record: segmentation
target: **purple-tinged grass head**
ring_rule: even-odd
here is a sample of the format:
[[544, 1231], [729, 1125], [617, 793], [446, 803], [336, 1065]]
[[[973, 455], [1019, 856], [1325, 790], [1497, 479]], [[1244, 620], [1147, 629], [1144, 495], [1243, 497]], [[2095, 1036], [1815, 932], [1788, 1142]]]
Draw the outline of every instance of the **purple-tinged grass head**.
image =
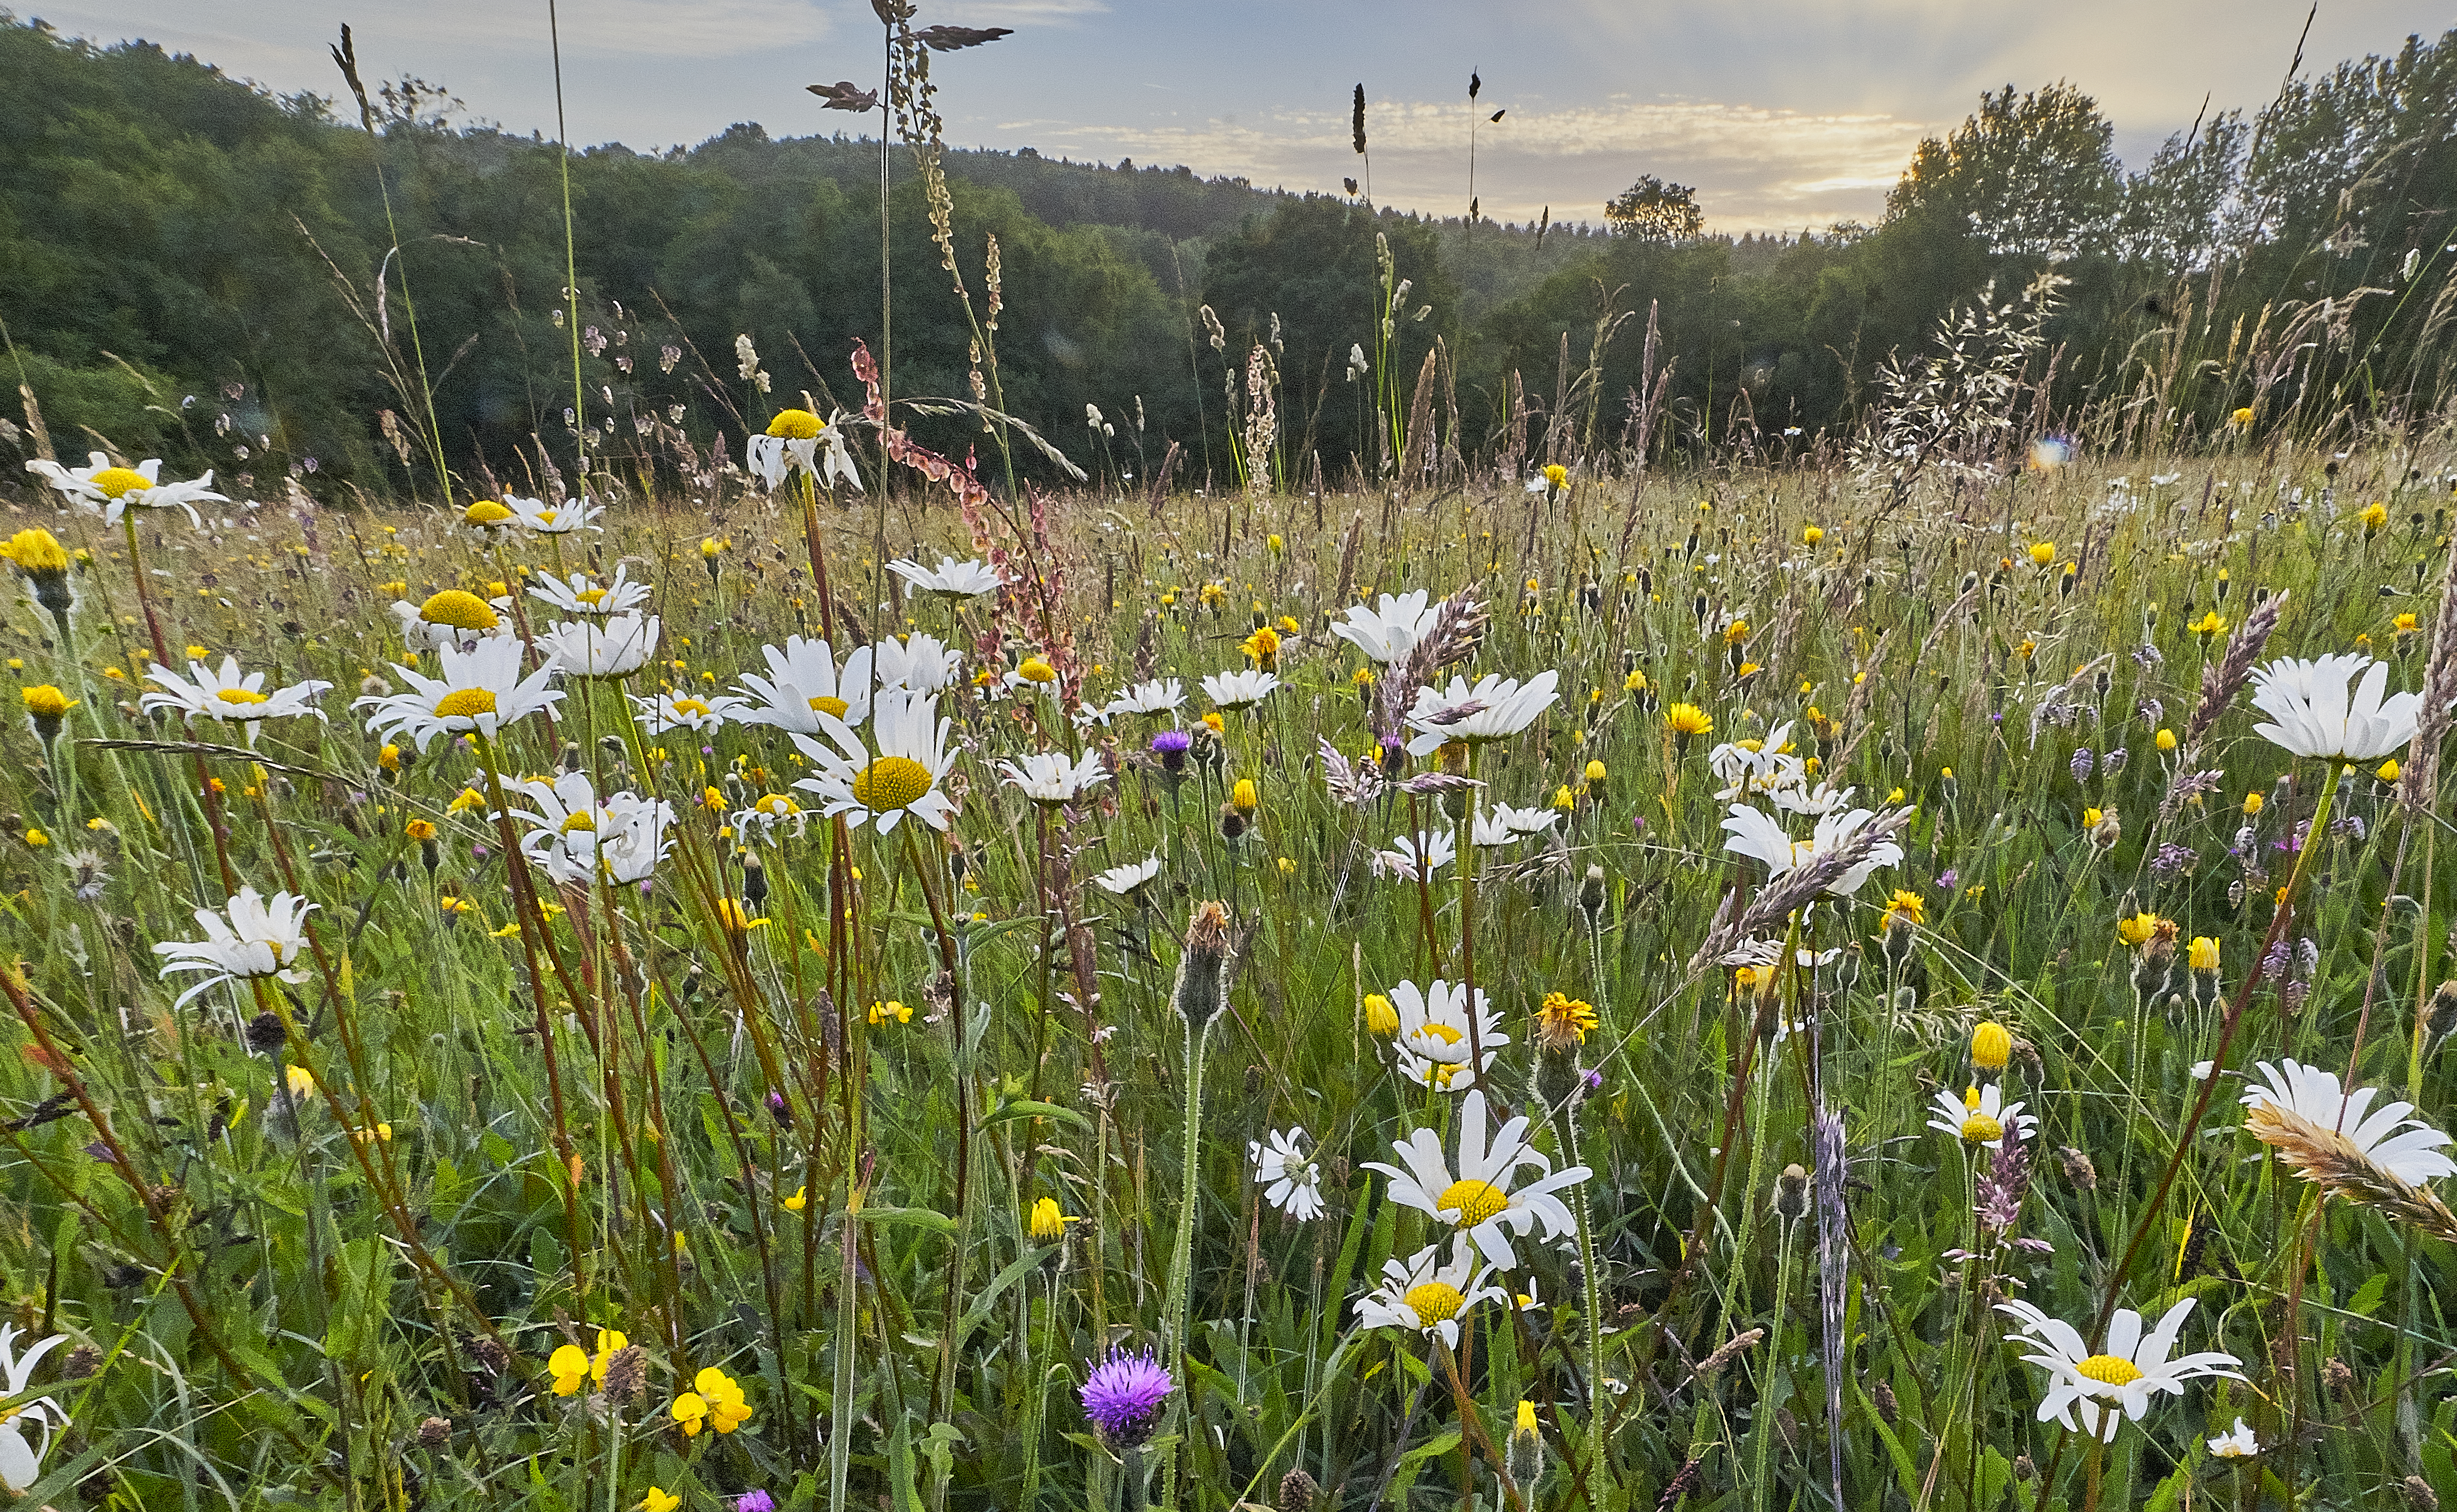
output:
[[1107, 1441], [1118, 1447], [1136, 1447], [1147, 1440], [1157, 1426], [1161, 1408], [1174, 1386], [1173, 1377], [1150, 1351], [1134, 1355], [1118, 1350], [1093, 1368], [1080, 1392], [1085, 1415]]

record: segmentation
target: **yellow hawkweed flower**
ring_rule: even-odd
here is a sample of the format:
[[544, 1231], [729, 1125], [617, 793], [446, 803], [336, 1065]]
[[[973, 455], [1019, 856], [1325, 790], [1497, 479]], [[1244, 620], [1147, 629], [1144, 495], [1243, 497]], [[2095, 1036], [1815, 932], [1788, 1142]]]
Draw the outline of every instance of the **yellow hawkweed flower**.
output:
[[315, 1094], [318, 1085], [315, 1077], [305, 1067], [291, 1065], [285, 1067], [285, 1086], [290, 1095], [297, 1099], [304, 1099]]
[[2258, 790], [2246, 794], [2241, 806], [2241, 812], [2247, 818], [2257, 817], [2261, 811], [2265, 803], [2264, 796]]
[[1267, 625], [1257, 629], [1241, 643], [1241, 649], [1263, 672], [1276, 670], [1276, 661], [1281, 642], [1278, 632]]
[[1545, 466], [1542, 470], [1542, 476], [1549, 488], [1557, 491], [1566, 487], [1569, 475], [1565, 465], [1553, 464]]
[[2220, 946], [2219, 941], [2211, 937], [2196, 937], [2190, 942], [2188, 958], [2191, 970], [2196, 972], [2215, 974], [2220, 968]]
[[1028, 1230], [1030, 1237], [1037, 1243], [1050, 1244], [1062, 1242], [1065, 1238], [1066, 1224], [1072, 1220], [1064, 1214], [1056, 1199], [1044, 1196], [1036, 1200], [1030, 1212]]
[[1819, 526], [1809, 525], [1802, 530], [1802, 540], [1805, 545], [1812, 549], [1821, 545], [1826, 533]]
[[2255, 412], [2251, 405], [2236, 408], [2230, 415], [2230, 424], [2240, 428], [2248, 428], [2255, 421]]
[[1666, 710], [1665, 722], [1673, 734], [1683, 741], [1711, 733], [1714, 727], [1714, 719], [1698, 706], [1686, 703], [1675, 703]]
[[1229, 801], [1232, 807], [1241, 815], [1251, 816], [1260, 805], [1255, 781], [1250, 778], [1241, 778], [1233, 785]]
[[2028, 549], [2029, 559], [2034, 566], [2043, 570], [2049, 567], [2054, 562], [2056, 552], [2056, 544], [2049, 541], [2039, 541], [2031, 545]]
[[2137, 948], [2146, 943], [2157, 932], [2161, 921], [2156, 913], [2141, 912], [2117, 920], [2116, 924], [2117, 935], [2126, 944]]
[[36, 722], [39, 727], [47, 724], [54, 728], [77, 701], [68, 697], [62, 690], [53, 685], [42, 684], [21, 689], [21, 700], [28, 713]]
[[681, 1503], [679, 1496], [666, 1492], [652, 1484], [638, 1506], [638, 1512], [675, 1512]]
[[1920, 924], [1925, 922], [1925, 901], [1921, 895], [1909, 890], [1897, 889], [1889, 896], [1882, 926], [1889, 929], [1899, 924]]
[[1554, 990], [1546, 994], [1537, 1013], [1536, 1042], [1542, 1049], [1559, 1051], [1582, 1043], [1588, 1031], [1597, 1027], [1599, 1021], [1597, 1012], [1591, 1004]]
[[1722, 633], [1726, 647], [1736, 647], [1745, 643], [1751, 633], [1749, 624], [1745, 619], [1736, 619], [1726, 626]]
[[412, 818], [405, 823], [403, 833], [409, 839], [422, 843], [435, 839], [437, 835], [436, 826], [430, 821], [421, 818]]
[[2387, 523], [2387, 511], [2385, 505], [2375, 501], [2361, 511], [2360, 520], [2367, 536], [2377, 534]]
[[794, 1194], [781, 1199], [781, 1205], [787, 1212], [797, 1212], [804, 1211], [808, 1204], [807, 1184], [797, 1188]]
[[2374, 774], [2382, 784], [2395, 784], [2399, 779], [2403, 771], [2396, 758], [2392, 757], [2384, 761]]
[[2178, 748], [2178, 740], [2173, 730], [2162, 728], [2156, 733], [2155, 743], [2160, 753], [2172, 753]]

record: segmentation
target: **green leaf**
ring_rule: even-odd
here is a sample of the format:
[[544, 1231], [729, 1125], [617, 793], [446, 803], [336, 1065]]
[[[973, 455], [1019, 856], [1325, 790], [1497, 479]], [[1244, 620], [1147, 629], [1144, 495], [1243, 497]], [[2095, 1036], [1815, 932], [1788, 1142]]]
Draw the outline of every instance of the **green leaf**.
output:
[[866, 1222], [917, 1226], [942, 1233], [954, 1233], [958, 1225], [952, 1217], [928, 1209], [886, 1207], [863, 1207], [857, 1215]]

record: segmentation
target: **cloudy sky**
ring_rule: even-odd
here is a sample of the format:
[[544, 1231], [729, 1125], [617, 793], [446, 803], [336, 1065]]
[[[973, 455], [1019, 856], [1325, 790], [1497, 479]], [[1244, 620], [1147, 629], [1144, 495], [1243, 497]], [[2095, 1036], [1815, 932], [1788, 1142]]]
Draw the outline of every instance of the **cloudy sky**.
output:
[[[2202, 107], [2257, 106], [2273, 94], [2293, 55], [2310, 0], [1760, 0], [1754, 5], [1643, 6], [1608, 0], [922, 0], [922, 20], [1013, 26], [1016, 36], [936, 63], [950, 140], [1093, 159], [1176, 163], [1292, 189], [1331, 189], [1357, 170], [1347, 129], [1350, 89], [1367, 88], [1376, 199], [1447, 214], [1466, 207], [1470, 123], [1476, 124], [1476, 191], [1489, 217], [1595, 218], [1609, 197], [1643, 172], [1691, 184], [1719, 229], [1794, 229], [1874, 215], [1917, 140], [1958, 123], [1985, 90], [2069, 78], [2096, 94], [2116, 126], [2118, 150], [2137, 164]], [[560, 30], [571, 139], [649, 148], [700, 140], [744, 119], [780, 135], [835, 130], [850, 118], [822, 114], [801, 86], [847, 77], [878, 84], [879, 28], [864, 0], [561, 0]], [[557, 128], [546, 0], [40, 0], [20, 12], [101, 42], [141, 36], [284, 93], [339, 89], [324, 45], [349, 21], [369, 79], [413, 73], [448, 87], [477, 115], [525, 133]], [[2306, 68], [2395, 48], [2411, 31], [2434, 35], [2452, 19], [2444, 0], [2323, 0], [2305, 49]], [[1465, 98], [1471, 69], [1485, 81], [1476, 110]]]

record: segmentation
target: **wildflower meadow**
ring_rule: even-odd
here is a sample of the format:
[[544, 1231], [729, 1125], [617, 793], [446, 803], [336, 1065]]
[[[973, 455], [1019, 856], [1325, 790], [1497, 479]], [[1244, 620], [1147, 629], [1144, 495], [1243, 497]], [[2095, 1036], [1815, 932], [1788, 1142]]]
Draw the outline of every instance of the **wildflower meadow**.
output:
[[[1652, 306], [1625, 404], [1602, 378], [1609, 314], [1543, 398], [1512, 375], [1487, 425], [1379, 230], [1352, 301], [1373, 318], [1310, 395], [1279, 370], [1284, 337], [1187, 313], [1196, 429], [1166, 437], [1136, 394], [1056, 425], [1001, 375], [1029, 312], [945, 185], [927, 57], [998, 40], [885, 0], [888, 113], [912, 154], [962, 397], [899, 387], [882, 207], [878, 338], [808, 343], [809, 388], [749, 329], [709, 357], [572, 275], [534, 373], [563, 425], [462, 459], [433, 404], [405, 264], [375, 269], [402, 487], [329, 488], [231, 402], [156, 406], [182, 444], [131, 450], [95, 425], [50, 424], [25, 367], [0, 500], [0, 650], [17, 692], [0, 738], [0, 1505], [565, 1512], [1704, 1512], [2435, 1507], [2457, 1494], [2457, 1211], [2452, 1211], [2457, 866], [2442, 757], [2457, 703], [2457, 417], [2440, 351], [2449, 280], [2390, 370], [2326, 296], [2245, 336], [2187, 300], [2173, 342], [2075, 390], [2054, 324], [2072, 286], [2053, 256], [1957, 300], [1819, 428], [1681, 426]], [[1327, 466], [1313, 422], [1345, 406], [1355, 445]], [[655, 396], [622, 412], [601, 360]], [[334, 55], [377, 133], [346, 31]]]

